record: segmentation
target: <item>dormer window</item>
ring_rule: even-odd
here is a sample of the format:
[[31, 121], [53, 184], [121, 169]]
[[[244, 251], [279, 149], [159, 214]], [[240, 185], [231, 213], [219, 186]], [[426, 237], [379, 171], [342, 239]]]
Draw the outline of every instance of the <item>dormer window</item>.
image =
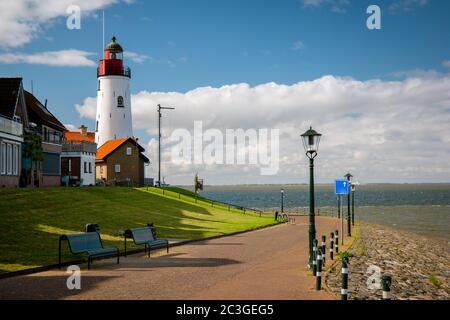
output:
[[119, 107], [124, 107], [124, 101], [122, 96], [119, 96], [117, 100], [118, 106]]

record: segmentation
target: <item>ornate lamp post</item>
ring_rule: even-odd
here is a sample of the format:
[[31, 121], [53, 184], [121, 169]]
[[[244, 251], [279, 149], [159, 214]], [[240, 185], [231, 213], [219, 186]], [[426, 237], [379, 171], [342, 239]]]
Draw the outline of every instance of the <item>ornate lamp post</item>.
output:
[[[347, 198], [347, 205], [348, 209], [347, 218], [347, 227], [348, 235], [350, 238], [351, 234], [351, 216], [350, 205], [351, 207], [350, 193], [348, 193]], [[349, 183], [350, 186], [353, 184], [351, 183], [353, 175], [352, 175], [349, 173], [347, 173], [344, 177], [346, 178]]]
[[281, 189], [281, 213], [284, 213], [284, 189]]
[[355, 213], [354, 202], [355, 198], [354, 200], [355, 195], [356, 185], [355, 183], [352, 183], [351, 186], [352, 205], [352, 226], [354, 226], [354, 217]]
[[322, 135], [317, 132], [310, 127], [310, 129], [301, 135], [306, 155], [309, 159], [310, 165], [310, 202], [309, 225], [309, 264], [312, 268], [313, 248], [313, 242], [316, 236], [315, 223], [315, 211], [314, 188], [314, 159], [317, 155], [319, 143]]

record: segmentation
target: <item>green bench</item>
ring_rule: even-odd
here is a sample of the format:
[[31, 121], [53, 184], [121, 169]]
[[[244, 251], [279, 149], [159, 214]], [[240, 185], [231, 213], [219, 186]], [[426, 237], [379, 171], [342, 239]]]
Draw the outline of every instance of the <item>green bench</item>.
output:
[[169, 253], [169, 241], [165, 239], [156, 239], [153, 233], [153, 229], [150, 227], [145, 227], [143, 228], [139, 228], [129, 229], [124, 232], [125, 244], [125, 257], [127, 252], [127, 238], [132, 238], [135, 245], [144, 245], [146, 253], [148, 248], [148, 257], [150, 257], [151, 248], [165, 246], [167, 250], [167, 253]]
[[61, 267], [61, 245], [62, 241], [68, 241], [69, 247], [72, 254], [88, 254], [88, 270], [93, 260], [93, 259], [108, 258], [106, 257], [117, 256], [117, 262], [119, 265], [119, 249], [116, 247], [110, 247], [104, 248], [100, 236], [98, 232], [86, 232], [88, 233], [73, 234], [69, 234], [60, 236], [59, 241], [59, 267]]

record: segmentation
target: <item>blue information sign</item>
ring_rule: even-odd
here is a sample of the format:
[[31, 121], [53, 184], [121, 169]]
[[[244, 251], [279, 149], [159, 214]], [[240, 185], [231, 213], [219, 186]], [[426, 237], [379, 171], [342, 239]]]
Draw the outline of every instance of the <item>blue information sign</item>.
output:
[[344, 195], [349, 194], [349, 185], [350, 185], [349, 181], [345, 180], [335, 180], [335, 194], [338, 195]]

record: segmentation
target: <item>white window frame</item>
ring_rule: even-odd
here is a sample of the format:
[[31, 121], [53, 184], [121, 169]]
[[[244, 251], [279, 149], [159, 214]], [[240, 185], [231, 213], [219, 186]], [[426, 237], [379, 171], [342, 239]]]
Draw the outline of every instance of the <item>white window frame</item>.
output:
[[19, 147], [17, 144], [14, 144], [13, 147], [13, 175], [17, 176], [18, 175], [19, 167], [19, 151], [18, 153]]
[[121, 171], [121, 169], [120, 164], [115, 164], [115, 168], [113, 169], [115, 169], [115, 173], [120, 173]]
[[7, 175], [12, 175], [12, 144], [7, 144], [7, 171], [6, 169]]
[[0, 174], [6, 175], [6, 143], [2, 142], [1, 141], [0, 148]]
[[127, 156], [131, 156], [132, 154], [132, 148], [131, 147], [127, 147], [126, 150], [126, 154]]

